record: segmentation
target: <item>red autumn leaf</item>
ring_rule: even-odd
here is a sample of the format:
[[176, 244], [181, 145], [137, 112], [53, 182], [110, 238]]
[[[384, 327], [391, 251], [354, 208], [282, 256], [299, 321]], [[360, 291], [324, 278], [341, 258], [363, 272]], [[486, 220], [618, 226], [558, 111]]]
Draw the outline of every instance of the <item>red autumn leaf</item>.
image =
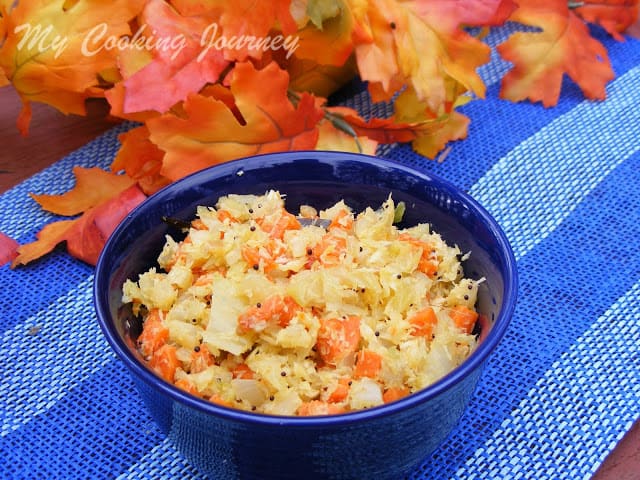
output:
[[[122, 71], [124, 91], [122, 110], [124, 114], [154, 110], [160, 112], [165, 112], [178, 102], [184, 100], [189, 93], [196, 92], [208, 83], [216, 82], [229, 63], [223, 56], [223, 52], [215, 48], [207, 49], [200, 44], [203, 34], [210, 24], [210, 19], [203, 17], [184, 17], [162, 0], [148, 0], [139, 20], [147, 28], [141, 31], [141, 38], [162, 39], [163, 43], [158, 40], [152, 53], [154, 57], [137, 71], [129, 76], [127, 72]], [[141, 53], [133, 50], [122, 55], [141, 57]], [[115, 98], [109, 98], [113, 106], [117, 109], [118, 105]]]
[[438, 18], [443, 22], [448, 24], [448, 28], [456, 28], [461, 25], [478, 26], [495, 26], [502, 25], [518, 7], [518, 4], [512, 0], [475, 0], [462, 2], [456, 1], [444, 1], [416, 2], [416, 10], [421, 14], [426, 14], [427, 12], [434, 17]]
[[132, 186], [115, 197], [86, 212], [78, 219], [76, 224], [71, 228], [67, 237], [67, 249], [71, 255], [92, 265], [96, 264], [100, 253], [110, 235], [129, 212], [145, 199], [146, 195], [136, 186]]
[[17, 256], [17, 249], [19, 245], [18, 242], [1, 232], [0, 233], [0, 267], [11, 261]]
[[31, 196], [43, 209], [59, 215], [72, 216], [85, 211], [117, 195], [132, 185], [136, 182], [127, 176], [114, 174], [95, 167], [90, 168], [74, 167], [73, 172], [76, 178], [76, 183], [73, 189], [61, 195], [50, 195], [46, 194], [40, 195], [31, 194]]
[[143, 123], [148, 119], [159, 115], [159, 112], [155, 110], [149, 110], [130, 112], [125, 112], [125, 101], [127, 98], [127, 90], [124, 80], [129, 78], [153, 60], [151, 52], [147, 50], [124, 50], [118, 57], [118, 66], [112, 80], [113, 86], [103, 93], [111, 108], [110, 114], [115, 117]]
[[127, 176], [136, 181], [145, 194], [150, 195], [168, 184], [169, 180], [164, 177], [160, 174], [164, 152], [149, 140], [149, 131], [144, 125], [128, 131], [119, 135], [119, 139], [121, 147], [109, 168], [114, 172], [118, 172], [123, 169]]
[[336, 114], [348, 124], [358, 136], [364, 136], [374, 140], [379, 143], [386, 144], [401, 142], [408, 142], [416, 138], [416, 125], [404, 122], [398, 123], [392, 118], [372, 118], [368, 121], [364, 119], [354, 110], [343, 107], [334, 107], [327, 109], [331, 112]]
[[497, 48], [501, 56], [515, 65], [502, 79], [501, 97], [514, 101], [528, 99], [534, 102], [541, 101], [545, 107], [556, 105], [560, 94], [562, 78], [565, 73], [578, 85], [588, 99], [604, 99], [606, 95], [605, 86], [614, 76], [605, 47], [599, 42], [590, 36], [588, 29], [582, 20], [569, 10], [565, 0], [548, 0], [544, 2], [533, 0], [520, 0], [520, 6], [512, 15], [511, 20], [531, 26], [541, 28], [542, 32], [519, 32], [513, 34]]
[[[272, 30], [277, 26], [284, 35], [289, 35], [295, 33], [298, 27], [290, 12], [291, 0], [274, 0], [268, 1], [242, 0], [235, 0], [231, 2], [223, 1], [224, 6], [220, 18], [221, 33], [226, 39], [239, 38], [246, 36], [254, 37], [258, 40], [273, 40], [277, 34], [269, 35]], [[232, 47], [224, 49], [227, 58], [238, 60], [245, 60], [248, 55], [260, 59], [263, 49], [251, 50], [238, 44]]]
[[599, 24], [618, 41], [625, 40], [621, 34], [636, 22], [638, 18], [638, 0], [585, 0], [579, 3], [583, 5], [574, 10], [576, 14], [587, 22]]
[[161, 173], [168, 178], [175, 180], [193, 172], [224, 161], [257, 154], [281, 151], [314, 149], [318, 137], [317, 124], [325, 113], [315, 105], [314, 97], [304, 93], [295, 107], [288, 98], [288, 74], [273, 63], [260, 70], [256, 70], [251, 63], [240, 63], [233, 70], [229, 89], [233, 95], [237, 109], [242, 118], [240, 122], [226, 103], [214, 97], [198, 94], [190, 95], [184, 103], [184, 108], [180, 116], [170, 113], [147, 121], [151, 141], [165, 152]]
[[115, 197], [87, 210], [83, 215], [76, 219], [59, 221], [48, 224], [36, 235], [37, 240], [31, 243], [20, 246], [17, 250], [18, 254], [12, 263], [12, 268], [21, 265], [25, 265], [49, 253], [59, 244], [66, 241], [68, 250], [71, 255], [92, 265], [96, 264], [99, 255], [108, 237], [123, 218], [146, 197], [137, 186], [133, 186], [120, 193]]

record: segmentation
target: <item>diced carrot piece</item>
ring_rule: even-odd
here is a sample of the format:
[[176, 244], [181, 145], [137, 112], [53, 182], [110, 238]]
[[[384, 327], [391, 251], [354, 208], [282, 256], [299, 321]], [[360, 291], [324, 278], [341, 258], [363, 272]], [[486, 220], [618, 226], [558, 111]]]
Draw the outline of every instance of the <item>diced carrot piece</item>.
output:
[[361, 350], [356, 357], [356, 362], [354, 370], [354, 377], [359, 378], [365, 377], [374, 378], [379, 374], [382, 366], [382, 356], [377, 353], [370, 350]]
[[437, 323], [437, 317], [432, 307], [426, 307], [416, 313], [408, 320], [412, 328], [411, 335], [416, 336], [423, 336], [430, 340], [432, 336], [434, 328]]
[[438, 266], [438, 262], [431, 257], [432, 246], [426, 242], [420, 240], [406, 233], [402, 233], [398, 238], [399, 240], [407, 242], [422, 249], [421, 257], [418, 264], [417, 269], [423, 273], [431, 277], [437, 273]]
[[274, 262], [272, 254], [267, 248], [261, 249], [254, 247], [243, 246], [241, 249], [241, 255], [243, 259], [247, 264], [247, 268], [252, 268], [257, 269], [262, 265], [265, 272], [268, 272], [276, 268], [277, 265]]
[[191, 227], [197, 230], [207, 230], [208, 228], [200, 218], [196, 219], [191, 222]]
[[160, 316], [160, 311], [157, 309], [152, 309], [149, 312], [143, 324], [143, 328], [141, 333], [137, 340], [140, 352], [145, 357], [149, 357], [163, 345], [167, 342], [169, 335], [169, 331], [162, 323]]
[[274, 240], [271, 240], [265, 247], [267, 254], [265, 258], [265, 262], [264, 269], [265, 273], [269, 273], [277, 268], [279, 263], [288, 261], [291, 259], [287, 252], [286, 248], [281, 243]]
[[347, 242], [344, 236], [337, 235], [330, 233], [326, 233], [319, 243], [313, 248], [313, 256], [325, 265], [335, 265], [339, 264], [342, 256], [346, 250]]
[[223, 223], [227, 220], [233, 223], [238, 222], [238, 221], [229, 211], [222, 209], [218, 210], [216, 215], [218, 220]]
[[350, 354], [356, 351], [361, 338], [360, 329], [360, 318], [356, 316], [348, 316], [341, 319], [337, 318], [321, 319], [316, 343], [317, 351], [321, 358], [327, 363], [332, 364], [336, 364]]
[[243, 260], [248, 264], [250, 268], [254, 265], [259, 265], [260, 261], [260, 256], [258, 248], [253, 247], [249, 247], [245, 245], [241, 249], [241, 255]]
[[354, 222], [353, 215], [347, 210], [343, 208], [336, 215], [332, 220], [328, 228], [329, 232], [334, 229], [349, 230], [352, 228]]
[[343, 377], [339, 379], [338, 384], [331, 394], [328, 397], [327, 401], [331, 403], [336, 403], [344, 401], [348, 396], [350, 384], [350, 379], [347, 377]]
[[211, 285], [212, 282], [214, 278], [215, 277], [213, 272], [208, 272], [206, 273], [200, 274], [195, 280], [193, 283], [194, 286], [202, 286]]
[[296, 216], [283, 209], [275, 220], [270, 217], [257, 219], [256, 221], [263, 231], [267, 233], [272, 239], [282, 239], [287, 230], [296, 230], [301, 229], [301, 225]]
[[389, 403], [409, 395], [410, 391], [407, 387], [391, 387], [386, 390], [383, 394], [383, 399], [384, 403]]
[[294, 215], [288, 212], [284, 211], [281, 216], [271, 230], [270, 235], [273, 238], [282, 239], [284, 235], [287, 230], [297, 230], [301, 229], [301, 224]]
[[261, 304], [251, 307], [238, 317], [238, 324], [241, 331], [246, 332], [252, 330], [257, 331], [261, 331], [269, 325], [276, 323], [282, 327], [286, 327], [294, 317], [301, 309], [292, 297], [288, 296], [274, 295], [264, 300]]
[[418, 264], [418, 270], [428, 276], [431, 277], [435, 276], [438, 270], [438, 264], [430, 259], [424, 258], [424, 253]]
[[176, 370], [178, 366], [178, 360], [176, 354], [176, 347], [169, 344], [165, 344], [154, 352], [149, 363], [149, 366], [164, 379], [169, 382], [173, 382]]
[[344, 407], [331, 403], [324, 402], [319, 400], [313, 400], [311, 401], [305, 402], [298, 408], [297, 413], [300, 416], [308, 416], [327, 415], [343, 413], [346, 411]]
[[254, 306], [249, 308], [238, 317], [238, 329], [244, 333], [251, 331], [263, 331], [268, 325], [267, 317], [263, 313], [261, 307]]
[[278, 304], [279, 311], [278, 316], [278, 324], [282, 327], [286, 327], [302, 308], [291, 296], [283, 296], [282, 299], [282, 307]]
[[463, 305], [457, 305], [450, 310], [449, 315], [455, 325], [462, 330], [467, 333], [471, 333], [473, 329], [478, 318], [478, 313], [474, 311]]
[[194, 384], [190, 380], [186, 378], [182, 378], [174, 383], [175, 386], [188, 393], [196, 396], [200, 396]]
[[239, 363], [232, 371], [233, 378], [244, 379], [253, 379], [255, 376], [254, 372], [251, 369], [246, 363]]
[[198, 373], [204, 371], [208, 367], [215, 364], [215, 358], [209, 351], [206, 345], [200, 345], [197, 352], [195, 351], [193, 352], [190, 366], [190, 373]]

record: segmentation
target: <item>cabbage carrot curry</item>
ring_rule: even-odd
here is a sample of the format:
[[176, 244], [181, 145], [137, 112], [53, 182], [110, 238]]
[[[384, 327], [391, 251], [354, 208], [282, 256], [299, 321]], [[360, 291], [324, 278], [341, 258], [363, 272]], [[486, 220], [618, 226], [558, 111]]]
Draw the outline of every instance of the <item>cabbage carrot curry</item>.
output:
[[[123, 285], [123, 302], [132, 304], [133, 312], [144, 317], [143, 328], [136, 345], [150, 368], [167, 381], [189, 393], [224, 406], [273, 415], [317, 415], [336, 414], [373, 407], [402, 398], [433, 383], [465, 360], [476, 346], [475, 326], [478, 315], [474, 309], [479, 281], [465, 278], [462, 263], [467, 257], [455, 246], [449, 246], [427, 223], [399, 230], [394, 221], [401, 211], [390, 196], [380, 208], [355, 212], [342, 201], [321, 212], [304, 205], [296, 215], [286, 211], [284, 195], [272, 190], [262, 195], [229, 195], [220, 198], [214, 207], [200, 206], [184, 240], [177, 242], [168, 235], [156, 267]], [[307, 220], [320, 218], [324, 223]]]

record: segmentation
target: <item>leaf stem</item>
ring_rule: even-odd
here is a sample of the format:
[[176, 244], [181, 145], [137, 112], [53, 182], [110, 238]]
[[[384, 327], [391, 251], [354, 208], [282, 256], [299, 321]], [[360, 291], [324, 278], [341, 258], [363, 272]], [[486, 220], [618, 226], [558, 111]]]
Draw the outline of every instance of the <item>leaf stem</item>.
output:
[[[348, 122], [340, 115], [336, 113], [328, 111], [326, 108], [322, 107], [324, 114], [324, 118], [332, 124], [337, 129], [351, 136], [355, 142], [359, 153], [363, 153], [363, 149], [356, 132]], [[291, 103], [297, 106], [300, 100], [300, 95], [296, 92], [291, 90], [287, 90], [287, 94]]]

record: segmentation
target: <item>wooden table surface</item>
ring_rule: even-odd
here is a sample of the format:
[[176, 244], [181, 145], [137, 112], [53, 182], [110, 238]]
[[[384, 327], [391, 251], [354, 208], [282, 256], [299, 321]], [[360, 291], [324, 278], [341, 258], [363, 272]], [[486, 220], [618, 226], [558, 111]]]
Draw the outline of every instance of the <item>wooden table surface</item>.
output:
[[[29, 134], [25, 139], [20, 135], [15, 125], [21, 102], [12, 87], [0, 88], [0, 193], [4, 192], [88, 142], [115, 125], [114, 120], [108, 117], [108, 106], [100, 100], [87, 102], [87, 117], [66, 116], [46, 105], [33, 104], [33, 117]], [[640, 480], [640, 421], [638, 421], [602, 465], [592, 480]], [[580, 456], [580, 452], [575, 452], [576, 456]]]

